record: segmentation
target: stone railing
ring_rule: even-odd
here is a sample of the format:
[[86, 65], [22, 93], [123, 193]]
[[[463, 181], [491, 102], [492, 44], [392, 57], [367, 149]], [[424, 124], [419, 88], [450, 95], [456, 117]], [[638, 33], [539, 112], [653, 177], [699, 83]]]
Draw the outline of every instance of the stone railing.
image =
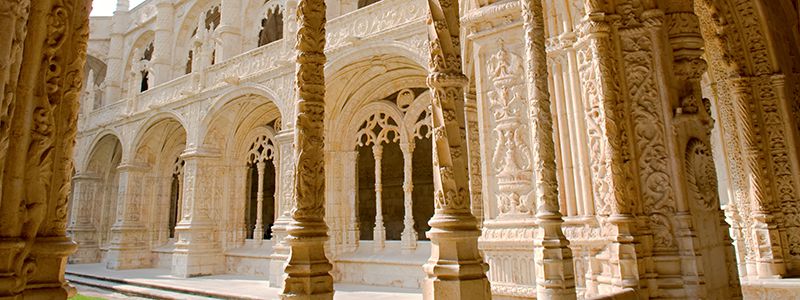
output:
[[[232, 58], [209, 67], [202, 72], [196, 72], [184, 75], [150, 89], [134, 96], [90, 112], [83, 121], [82, 130], [88, 130], [118, 120], [123, 117], [155, 109], [208, 90], [218, 88], [228, 84], [238, 85], [240, 82], [280, 68], [293, 66], [294, 62], [294, 45], [290, 45], [284, 40], [279, 40], [269, 44], [238, 55]], [[351, 45], [365, 39], [403, 28], [407, 23], [424, 22], [427, 8], [424, 0], [385, 0], [333, 19], [327, 25], [328, 51], [335, 51], [340, 48]]]
[[343, 15], [328, 22], [326, 30], [327, 32], [327, 50], [333, 50], [351, 44], [378, 34], [390, 31], [412, 22], [424, 22], [427, 12], [427, 6], [424, 0], [384, 0], [379, 2]]
[[126, 115], [127, 100], [123, 100], [105, 106], [90, 112], [79, 119], [78, 130], [83, 131], [101, 127], [112, 123], [120, 119]]

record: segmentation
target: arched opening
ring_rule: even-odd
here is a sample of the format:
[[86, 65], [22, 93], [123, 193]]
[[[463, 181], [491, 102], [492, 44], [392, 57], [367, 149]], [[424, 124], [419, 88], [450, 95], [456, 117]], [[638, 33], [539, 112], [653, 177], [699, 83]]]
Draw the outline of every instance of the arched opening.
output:
[[158, 255], [153, 265], [172, 265], [169, 258], [172, 248], [172, 243], [179, 237], [179, 233], [176, 229], [188, 212], [184, 211], [184, 174], [183, 170], [185, 163], [181, 156], [186, 147], [186, 131], [180, 122], [171, 118], [166, 118], [155, 122], [144, 128], [137, 142], [136, 152], [131, 164], [139, 166], [128, 172], [126, 177], [128, 186], [137, 186], [146, 187], [139, 191], [132, 191], [138, 198], [126, 198], [126, 201], [135, 201], [144, 209], [153, 213], [143, 214], [139, 217], [142, 224], [148, 224], [148, 234], [145, 238], [154, 249], [150, 249], [164, 255]]
[[[86, 107], [90, 110], [94, 110], [103, 106], [103, 99], [104, 81], [106, 76], [107, 64], [98, 58], [91, 55], [87, 55], [86, 63], [84, 67], [84, 73], [86, 77], [84, 81], [84, 89], [81, 100], [82, 107]], [[88, 112], [85, 109], [84, 112]]]
[[261, 28], [259, 32], [258, 47], [274, 42], [283, 38], [283, 20], [282, 7], [277, 5], [266, 11], [265, 16], [261, 21]]
[[169, 221], [168, 225], [169, 237], [171, 239], [175, 238], [175, 228], [180, 217], [179, 213], [180, 209], [183, 205], [182, 190], [183, 186], [182, 182], [183, 172], [183, 168], [185, 164], [184, 160], [177, 158], [174, 165], [173, 170], [170, 188], [170, 198]]
[[118, 137], [111, 135], [105, 135], [97, 142], [89, 157], [87, 167], [85, 171], [73, 177], [73, 202], [68, 231], [79, 245], [78, 251], [70, 258], [70, 263], [96, 263], [102, 260], [109, 247], [111, 228], [117, 219], [117, 209], [119, 178], [118, 168], [122, 157], [122, 147]]
[[272, 138], [263, 134], [257, 138], [248, 151], [248, 161], [247, 165], [248, 173], [247, 183], [248, 197], [244, 212], [247, 234], [246, 239], [268, 240], [272, 238], [272, 227], [275, 223], [276, 211], [275, 201], [276, 183], [276, 173], [275, 146]]
[[213, 33], [220, 24], [221, 16], [221, 10], [219, 5], [211, 7], [200, 15], [194, 28], [190, 36], [193, 44], [187, 54], [187, 61], [183, 71], [188, 74], [200, 68], [204, 68], [216, 63], [216, 43]]
[[[141, 73], [140, 88], [140, 92], [147, 91], [151, 86], [152, 81], [150, 71], [150, 67], [146, 66], [145, 68], [139, 71]], [[138, 61], [145, 61], [149, 63], [152, 59], [152, 57], [154, 50], [154, 46], [152, 42], [144, 49], [143, 56]]]
[[413, 159], [413, 185], [414, 189], [413, 194], [413, 212], [414, 226], [419, 240], [429, 240], [425, 233], [430, 230], [430, 226], [428, 222], [432, 217], [434, 213], [434, 198], [432, 153], [432, 144], [430, 136], [420, 138], [416, 138]]

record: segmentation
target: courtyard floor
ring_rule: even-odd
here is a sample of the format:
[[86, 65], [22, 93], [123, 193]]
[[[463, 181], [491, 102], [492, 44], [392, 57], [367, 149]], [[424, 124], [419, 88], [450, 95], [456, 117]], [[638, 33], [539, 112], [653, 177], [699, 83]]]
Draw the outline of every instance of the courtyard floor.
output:
[[[269, 287], [267, 279], [262, 277], [238, 275], [218, 275], [188, 278], [181, 278], [173, 277], [167, 269], [108, 270], [103, 264], [67, 265], [67, 279], [76, 284], [79, 293], [109, 299], [131, 298], [121, 294], [141, 294], [152, 293], [154, 298], [173, 299], [277, 299], [280, 292], [278, 288]], [[421, 291], [409, 289], [342, 284], [335, 284], [335, 299], [346, 300], [352, 299], [389, 300], [422, 299]]]

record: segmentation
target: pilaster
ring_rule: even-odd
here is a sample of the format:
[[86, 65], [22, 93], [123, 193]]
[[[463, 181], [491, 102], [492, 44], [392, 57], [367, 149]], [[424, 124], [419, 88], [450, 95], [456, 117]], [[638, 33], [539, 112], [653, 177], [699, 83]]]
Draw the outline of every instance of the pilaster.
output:
[[145, 176], [150, 167], [142, 163], [130, 162], [123, 162], [118, 168], [119, 175], [118, 202], [116, 221], [111, 228], [111, 237], [105, 263], [108, 269], [129, 269], [147, 267], [151, 265], [151, 259], [145, 236], [147, 230], [141, 219], [141, 215], [145, 185]]
[[107, 67], [106, 78], [104, 81], [106, 85], [104, 99], [108, 103], [114, 103], [121, 100], [123, 96], [121, 93], [122, 89], [122, 82], [125, 76], [124, 72], [125, 67], [123, 59], [123, 55], [125, 48], [124, 34], [127, 29], [128, 24], [128, 1], [124, 0], [118, 0], [117, 4], [117, 8], [112, 18], [112, 25], [110, 37], [109, 48], [107, 59]]
[[97, 224], [93, 221], [98, 218], [93, 214], [99, 211], [98, 201], [96, 198], [99, 194], [102, 187], [102, 182], [100, 178], [92, 174], [80, 173], [72, 177], [73, 193], [71, 219], [67, 232], [78, 245], [77, 251], [67, 260], [71, 263], [94, 263], [99, 261], [100, 256], [98, 240]]
[[[172, 49], [174, 25], [174, 18], [175, 10], [172, 1], [161, 1], [156, 3], [156, 9], [157, 7], [154, 45], [153, 62], [153, 72], [148, 76], [154, 76], [154, 82], [156, 86], [172, 80], [172, 72], [171, 68], [172, 58]], [[151, 90], [155, 86], [150, 86]]]
[[277, 207], [279, 215], [272, 227], [273, 253], [270, 257], [270, 287], [283, 287], [283, 273], [289, 254], [289, 248], [285, 239], [287, 235], [287, 228], [291, 220], [291, 210], [293, 206], [293, 191], [292, 187], [294, 176], [294, 163], [293, 146], [294, 134], [293, 130], [284, 130], [275, 135], [274, 139], [279, 152], [278, 158], [280, 162], [277, 170], [279, 181], [277, 188], [279, 205]]
[[231, 58], [241, 53], [242, 38], [241, 34], [242, 6], [243, 1], [239, 0], [222, 0], [221, 7], [221, 11], [220, 24], [216, 30], [219, 34], [221, 42], [217, 51], [217, 62], [221, 62]]
[[221, 273], [224, 269], [224, 258], [218, 237], [216, 223], [211, 213], [215, 206], [215, 202], [221, 200], [225, 168], [218, 165], [221, 158], [220, 154], [208, 149], [188, 149], [180, 156], [184, 160], [183, 175], [182, 204], [180, 220], [175, 228], [176, 234], [175, 249], [172, 256], [172, 275], [185, 278], [202, 275], [209, 275]]

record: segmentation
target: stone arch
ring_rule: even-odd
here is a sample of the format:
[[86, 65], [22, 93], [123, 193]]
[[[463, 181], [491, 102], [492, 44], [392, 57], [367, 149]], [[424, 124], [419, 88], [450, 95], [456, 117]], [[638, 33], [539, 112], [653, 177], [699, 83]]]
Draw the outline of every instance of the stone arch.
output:
[[163, 111], [150, 116], [141, 123], [136, 130], [130, 144], [124, 153], [128, 153], [123, 157], [123, 161], [130, 162], [135, 162], [135, 155], [136, 148], [140, 146], [149, 129], [161, 122], [166, 121], [173, 121], [178, 123], [181, 128], [187, 129], [187, 123], [181, 115], [173, 111]]
[[109, 132], [103, 132], [93, 141], [84, 166], [73, 177], [73, 189], [71, 209], [68, 231], [79, 244], [78, 251], [68, 260], [72, 263], [97, 263], [103, 260], [110, 242], [111, 226], [116, 219], [117, 200], [119, 177], [119, 172], [117, 168], [120, 164], [122, 156], [122, 145], [117, 135]]
[[197, 136], [195, 140], [205, 143], [205, 138], [212, 123], [218, 114], [224, 110], [226, 106], [239, 100], [246, 98], [255, 98], [264, 100], [262, 104], [269, 104], [275, 106], [278, 112], [278, 118], [284, 120], [289, 114], [289, 108], [283, 103], [276, 99], [281, 99], [273, 91], [259, 84], [248, 84], [236, 87], [216, 98], [208, 110], [205, 116], [201, 121], [197, 131]]
[[[86, 149], [95, 149], [101, 140], [109, 136], [113, 136], [119, 141], [122, 146], [122, 149], [126, 149], [126, 144], [119, 133], [115, 129], [106, 128], [95, 134], [93, 136], [91, 140], [88, 145], [89, 147]], [[79, 173], [85, 172], [88, 168], [88, 162], [92, 152], [90, 151], [83, 154], [78, 153], [75, 156], [75, 160], [76, 172]]]

